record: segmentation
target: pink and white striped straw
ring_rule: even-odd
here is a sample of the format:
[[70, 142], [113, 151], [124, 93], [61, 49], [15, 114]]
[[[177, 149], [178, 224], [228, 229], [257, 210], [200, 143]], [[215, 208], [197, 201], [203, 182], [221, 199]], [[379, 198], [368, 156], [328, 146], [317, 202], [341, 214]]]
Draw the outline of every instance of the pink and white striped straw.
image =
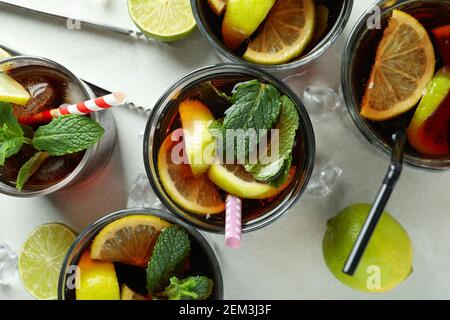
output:
[[25, 124], [31, 125], [36, 124], [49, 122], [53, 119], [65, 115], [74, 114], [83, 115], [117, 106], [123, 105], [126, 101], [126, 94], [122, 92], [116, 92], [105, 96], [71, 105], [63, 105], [58, 108], [46, 111], [33, 115], [29, 117], [23, 117], [19, 118], [19, 122]]
[[225, 233], [225, 243], [227, 247], [232, 248], [239, 248], [241, 243], [242, 229], [242, 203], [241, 199], [237, 197], [232, 195], [228, 195], [226, 199], [226, 210]]

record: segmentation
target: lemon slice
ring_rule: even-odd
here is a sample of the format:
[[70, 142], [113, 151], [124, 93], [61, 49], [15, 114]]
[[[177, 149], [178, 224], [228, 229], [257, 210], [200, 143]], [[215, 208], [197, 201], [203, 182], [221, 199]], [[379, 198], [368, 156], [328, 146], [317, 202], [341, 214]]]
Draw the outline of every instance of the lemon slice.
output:
[[130, 15], [133, 21], [141, 31], [149, 37], [166, 42], [170, 42], [179, 40], [185, 37], [192, 32], [196, 25], [189, 0], [128, 0], [128, 6]]
[[1, 48], [0, 49], [0, 59], [4, 59], [10, 57], [12, 56], [8, 53], [8, 52]]
[[268, 184], [257, 182], [251, 174], [247, 173], [243, 167], [239, 165], [230, 165], [212, 164], [208, 173], [209, 178], [220, 188], [230, 194], [246, 199], [265, 199], [273, 197], [285, 190], [291, 183], [295, 175], [295, 167], [291, 168], [289, 175], [285, 183], [277, 189]]
[[18, 265], [20, 276], [25, 289], [33, 296], [37, 299], [44, 300], [51, 300], [57, 298], [57, 292], [58, 280], [63, 261], [68, 250], [75, 239], [75, 234], [67, 227], [61, 224], [55, 223], [49, 224], [41, 225], [30, 234], [23, 245], [19, 256]]
[[165, 190], [172, 200], [181, 207], [193, 213], [204, 215], [222, 213], [225, 209], [225, 205], [216, 186], [209, 180], [206, 174], [201, 175], [197, 177], [193, 175], [190, 165], [185, 163], [179, 164], [175, 163], [172, 158], [172, 151], [178, 142], [171, 141], [171, 135], [169, 135], [163, 143], [159, 151], [158, 158], [158, 171], [160, 180]]
[[86, 250], [82, 255], [78, 264], [76, 280], [76, 300], [120, 300], [120, 295], [119, 284], [114, 265], [113, 263], [107, 262], [95, 261], [90, 258], [89, 250]]
[[26, 105], [30, 98], [31, 98], [28, 92], [24, 87], [11, 77], [4, 72], [0, 72], [0, 101], [13, 103], [21, 105]]
[[375, 61], [362, 103], [361, 114], [365, 118], [376, 121], [391, 119], [413, 108], [419, 101], [428, 84], [432, 80], [435, 70], [435, 57], [433, 45], [425, 28], [413, 16], [398, 10], [394, 10], [393, 14], [385, 31], [377, 50]]
[[169, 226], [171, 224], [157, 217], [144, 215], [134, 215], [122, 218], [111, 223], [101, 230], [92, 243], [91, 252], [91, 258], [94, 259], [109, 262], [117, 262], [142, 267], [146, 267], [151, 256], [153, 248], [161, 230]]
[[255, 39], [251, 41], [244, 55], [244, 59], [255, 63], [264, 64], [279, 64], [287, 62], [301, 55], [310, 42], [313, 37], [315, 29], [316, 12], [313, 0], [284, 0], [282, 1], [277, 1], [270, 12]]

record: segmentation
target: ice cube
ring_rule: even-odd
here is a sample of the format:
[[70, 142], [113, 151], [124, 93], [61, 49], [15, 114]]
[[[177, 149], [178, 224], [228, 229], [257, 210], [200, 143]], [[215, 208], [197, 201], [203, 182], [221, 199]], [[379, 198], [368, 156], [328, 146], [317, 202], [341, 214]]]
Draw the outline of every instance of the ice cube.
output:
[[17, 256], [15, 252], [7, 245], [3, 243], [0, 243], [0, 285], [6, 285], [12, 282], [12, 281], [16, 275], [17, 271]]
[[336, 166], [326, 165], [324, 166], [316, 164], [316, 167], [311, 178], [307, 189], [309, 194], [314, 197], [319, 198], [326, 198], [334, 191], [343, 172], [343, 170]]
[[24, 106], [15, 105], [14, 110], [15, 114], [19, 117], [24, 117], [32, 115], [47, 110], [57, 107], [56, 103], [57, 97], [57, 92], [45, 78], [40, 76], [35, 76], [33, 77], [29, 77], [21, 83], [27, 90], [30, 94], [31, 98], [28, 103]]
[[339, 96], [333, 89], [325, 87], [308, 86], [303, 93], [303, 101], [307, 110], [309, 114], [312, 118], [319, 118], [325, 116], [330, 113], [339, 111], [342, 105], [340, 101]]
[[164, 209], [163, 205], [155, 194], [148, 180], [147, 175], [143, 174], [139, 174], [136, 179], [131, 186], [129, 190], [128, 205], [129, 208], [147, 208]]

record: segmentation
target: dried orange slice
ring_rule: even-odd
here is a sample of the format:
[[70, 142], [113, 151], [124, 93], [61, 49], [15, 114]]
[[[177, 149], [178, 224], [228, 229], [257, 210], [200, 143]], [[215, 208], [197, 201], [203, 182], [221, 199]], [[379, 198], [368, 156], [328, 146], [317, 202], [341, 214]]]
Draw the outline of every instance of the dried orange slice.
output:
[[264, 64], [279, 64], [287, 62], [301, 55], [310, 42], [313, 37], [315, 29], [316, 13], [315, 5], [313, 0], [285, 0], [281, 1], [277, 1], [271, 10], [255, 39], [251, 41], [244, 55], [244, 59], [255, 63]]
[[435, 57], [433, 45], [425, 29], [418, 20], [406, 13], [395, 9], [376, 52], [376, 58], [362, 103], [361, 116], [376, 121], [391, 119], [413, 108], [419, 101], [426, 87], [433, 77], [435, 69]]
[[183, 142], [172, 141], [170, 133], [163, 143], [159, 151], [158, 158], [158, 171], [161, 182], [165, 190], [174, 202], [183, 208], [193, 213], [202, 215], [215, 214], [223, 212], [225, 208], [225, 204], [221, 197], [217, 187], [211, 182], [206, 174], [198, 176], [193, 175], [190, 165], [185, 162], [178, 164], [178, 160], [172, 159], [172, 152], [175, 146]]

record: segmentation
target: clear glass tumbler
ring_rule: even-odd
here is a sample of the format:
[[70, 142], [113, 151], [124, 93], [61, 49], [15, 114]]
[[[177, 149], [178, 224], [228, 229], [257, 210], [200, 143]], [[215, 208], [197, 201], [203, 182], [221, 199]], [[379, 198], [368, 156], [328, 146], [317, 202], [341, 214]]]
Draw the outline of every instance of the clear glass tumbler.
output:
[[271, 84], [283, 94], [288, 96], [295, 104], [300, 116], [300, 124], [297, 136], [297, 145], [294, 151], [294, 158], [298, 158], [298, 166], [294, 180], [288, 189], [275, 199], [261, 204], [251, 212], [247, 212], [243, 208], [243, 232], [250, 232], [266, 226], [278, 219], [290, 209], [301, 196], [307, 185], [313, 169], [315, 156], [315, 140], [312, 125], [306, 109], [300, 99], [283, 83], [264, 71], [249, 66], [230, 64], [220, 64], [200, 69], [189, 74], [171, 86], [155, 105], [148, 120], [144, 136], [144, 161], [147, 174], [154, 191], [164, 206], [173, 214], [193, 226], [209, 232], [224, 233], [224, 214], [207, 217], [194, 214], [183, 209], [174, 202], [164, 189], [159, 178], [157, 164], [158, 152], [163, 141], [173, 131], [173, 123], [178, 114], [178, 104], [188, 97], [194, 95], [200, 84], [207, 81], [224, 82], [231, 81], [235, 83], [254, 79]]
[[67, 253], [61, 269], [58, 286], [58, 300], [75, 300], [75, 288], [72, 287], [73, 281], [69, 278], [73, 276], [82, 253], [88, 248], [99, 231], [112, 222], [123, 217], [135, 215], [144, 215], [155, 216], [180, 226], [186, 230], [190, 235], [191, 247], [191, 259], [196, 261], [191, 261], [191, 266], [195, 267], [197, 271], [213, 280], [214, 283], [212, 296], [209, 299], [216, 300], [222, 300], [224, 296], [223, 281], [220, 264], [213, 249], [209, 243], [200, 232], [185, 223], [172, 215], [156, 209], [146, 209], [138, 208], [123, 210], [107, 215], [92, 224], [79, 234]]
[[[355, 26], [350, 36], [344, 52], [341, 72], [344, 102], [353, 121], [368, 142], [386, 154], [390, 155], [392, 151], [391, 130], [397, 130], [397, 128], [407, 128], [412, 114], [394, 119], [385, 123], [381, 130], [379, 123], [366, 120], [360, 114], [360, 106], [368, 78], [375, 59], [375, 52], [393, 10], [398, 9], [411, 14], [433, 24], [441, 22], [446, 23], [450, 21], [450, 0], [383, 0], [376, 3], [364, 13]], [[428, 156], [417, 151], [408, 145], [405, 154], [405, 163], [413, 167], [432, 170], [450, 170], [450, 155], [442, 156]], [[368, 28], [368, 21], [371, 26], [379, 9], [380, 14], [381, 28]]]
[[[0, 193], [16, 197], [32, 197], [46, 195], [50, 194], [74, 184], [88, 177], [96, 171], [101, 170], [108, 161], [112, 153], [116, 138], [116, 125], [112, 114], [110, 110], [95, 112], [90, 115], [92, 119], [98, 122], [105, 130], [104, 135], [100, 141], [86, 151], [80, 162], [74, 170], [64, 178], [58, 182], [42, 189], [39, 188], [18, 190], [12, 185], [0, 182]], [[41, 57], [25, 56], [17, 56], [9, 58], [0, 61], [0, 70], [10, 70], [16, 68], [36, 66], [47, 68], [54, 72], [58, 73], [72, 85], [77, 91], [79, 91], [85, 100], [93, 99], [95, 96], [88, 86], [70, 71], [63, 66], [53, 61]]]

